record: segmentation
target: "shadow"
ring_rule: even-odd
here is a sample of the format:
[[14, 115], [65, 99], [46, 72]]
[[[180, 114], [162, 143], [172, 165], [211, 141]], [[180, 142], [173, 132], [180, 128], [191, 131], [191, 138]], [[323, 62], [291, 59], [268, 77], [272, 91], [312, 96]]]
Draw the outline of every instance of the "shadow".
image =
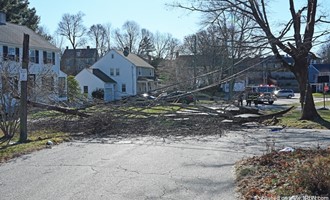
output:
[[312, 121], [321, 125], [327, 128], [328, 129], [330, 129], [330, 122], [325, 120], [326, 119], [324, 119], [320, 117], [320, 118], [313, 120]]
[[183, 164], [184, 167], [195, 167], [197, 166], [207, 168], [217, 168], [228, 167], [232, 167], [236, 164], [234, 163], [218, 164], [211, 164], [199, 163], [196, 163], [192, 164]]

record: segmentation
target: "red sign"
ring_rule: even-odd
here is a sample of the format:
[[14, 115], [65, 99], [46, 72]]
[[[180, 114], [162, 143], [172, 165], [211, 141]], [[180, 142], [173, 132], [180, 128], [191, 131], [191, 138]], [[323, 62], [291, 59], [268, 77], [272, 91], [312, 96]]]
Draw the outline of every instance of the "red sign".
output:
[[329, 86], [327, 85], [324, 86], [324, 90], [326, 93], [329, 89]]

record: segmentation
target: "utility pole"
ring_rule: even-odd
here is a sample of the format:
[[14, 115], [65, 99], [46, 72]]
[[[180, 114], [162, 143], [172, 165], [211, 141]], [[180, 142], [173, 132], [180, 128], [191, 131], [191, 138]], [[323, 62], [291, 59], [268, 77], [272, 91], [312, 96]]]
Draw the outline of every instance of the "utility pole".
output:
[[22, 68], [20, 71], [21, 90], [20, 107], [20, 135], [19, 142], [23, 143], [27, 141], [27, 81], [28, 73], [29, 53], [29, 36], [28, 34], [24, 34], [23, 45], [23, 55]]

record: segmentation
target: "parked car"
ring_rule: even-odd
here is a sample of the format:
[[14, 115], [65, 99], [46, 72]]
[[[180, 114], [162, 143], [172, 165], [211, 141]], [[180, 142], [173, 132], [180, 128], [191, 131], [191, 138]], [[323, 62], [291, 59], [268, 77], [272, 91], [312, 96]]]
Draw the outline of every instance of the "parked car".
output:
[[183, 91], [176, 91], [166, 94], [164, 93], [160, 95], [157, 99], [162, 100], [164, 100], [168, 102], [180, 103], [189, 104], [196, 101], [196, 99], [194, 95], [192, 93]]
[[294, 93], [295, 92], [291, 89], [282, 89], [274, 91], [274, 94], [277, 96], [275, 97], [280, 97], [291, 98], [295, 96]]

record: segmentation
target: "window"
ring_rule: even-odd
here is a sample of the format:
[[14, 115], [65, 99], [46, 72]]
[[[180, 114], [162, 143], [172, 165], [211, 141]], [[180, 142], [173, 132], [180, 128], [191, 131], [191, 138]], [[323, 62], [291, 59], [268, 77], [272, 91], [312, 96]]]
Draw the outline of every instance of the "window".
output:
[[29, 58], [30, 62], [37, 63], [38, 65], [39, 61], [39, 51], [37, 50], [30, 50], [29, 53]]
[[122, 84], [122, 92], [126, 92], [126, 84]]
[[30, 49], [29, 52], [29, 58], [30, 62], [36, 63], [35, 62], [35, 51]]
[[113, 59], [114, 58], [114, 54], [111, 54], [111, 58]]
[[88, 94], [88, 86], [83, 86], [83, 92], [84, 94]]
[[19, 62], [19, 48], [10, 47], [6, 46], [3, 46], [3, 59], [4, 61], [9, 60], [10, 60], [14, 61]]
[[114, 69], [112, 68], [110, 68], [110, 76], [114, 76]]
[[116, 68], [116, 76], [119, 76], [120, 75], [120, 71], [119, 68]]
[[44, 51], [43, 54], [43, 58], [44, 64], [51, 64], [55, 65], [55, 54], [54, 52], [50, 52]]
[[3, 46], [3, 61], [7, 60], [8, 51], [8, 47], [7, 46]]
[[42, 85], [45, 89], [50, 91], [54, 91], [54, 78], [50, 76], [46, 76], [42, 78]]
[[8, 55], [7, 56], [9, 60], [15, 60], [15, 48], [11, 47], [9, 47], [8, 50]]
[[35, 74], [29, 74], [28, 77], [28, 87], [33, 88], [35, 86], [36, 76]]

